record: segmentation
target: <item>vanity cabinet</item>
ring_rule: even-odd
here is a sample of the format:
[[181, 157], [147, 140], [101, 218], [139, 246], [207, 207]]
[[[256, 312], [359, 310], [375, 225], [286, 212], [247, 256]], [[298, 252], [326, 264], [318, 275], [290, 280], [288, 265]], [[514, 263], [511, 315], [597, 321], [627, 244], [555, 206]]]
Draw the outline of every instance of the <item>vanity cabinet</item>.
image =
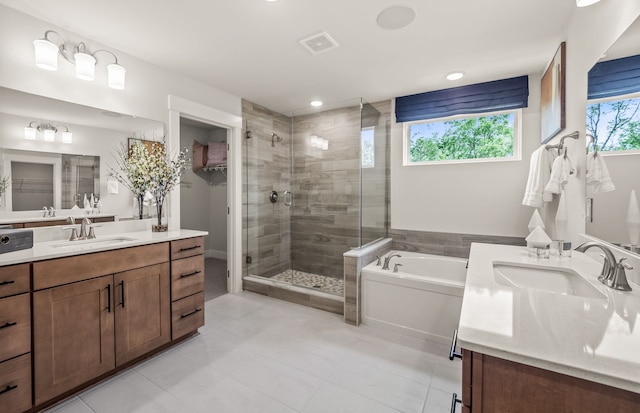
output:
[[604, 412], [631, 413], [640, 411], [640, 394], [543, 369], [463, 349], [463, 368], [462, 411], [466, 413], [488, 413], [499, 412], [503, 413], [516, 412], [520, 413], [533, 412], [561, 412], [599, 413]]
[[35, 404], [39, 405], [105, 374], [116, 368], [165, 344], [170, 341], [170, 315], [169, 242], [36, 262], [33, 264], [34, 340]]
[[107, 372], [115, 367], [113, 301], [113, 277], [110, 275], [34, 292], [34, 343], [35, 405], [40, 404]]
[[21, 412], [32, 408], [31, 397], [31, 301], [29, 292], [30, 282], [30, 271], [29, 264], [20, 264], [0, 268], [0, 410], [4, 413]]
[[169, 342], [171, 338], [170, 315], [170, 299], [169, 262], [114, 274], [115, 298], [116, 365], [122, 365]]
[[171, 317], [172, 327], [172, 338], [176, 339], [194, 331], [204, 325], [204, 237], [195, 237], [171, 242], [172, 313]]

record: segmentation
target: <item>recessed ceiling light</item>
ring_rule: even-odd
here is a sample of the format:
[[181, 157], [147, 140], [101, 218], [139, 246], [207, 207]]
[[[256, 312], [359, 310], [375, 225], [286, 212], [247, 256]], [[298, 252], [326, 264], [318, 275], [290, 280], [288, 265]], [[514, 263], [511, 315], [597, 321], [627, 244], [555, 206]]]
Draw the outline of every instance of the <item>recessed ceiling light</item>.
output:
[[319, 100], [314, 100], [310, 102], [310, 105], [314, 107], [318, 107], [323, 105], [323, 102]]
[[600, 1], [601, 0], [576, 0], [576, 3], [577, 7], [586, 7], [594, 4]]
[[387, 8], [380, 12], [377, 17], [377, 24], [382, 28], [390, 30], [397, 30], [406, 27], [412, 23], [416, 16], [415, 10], [407, 6], [396, 5]]
[[458, 80], [464, 77], [464, 72], [460, 71], [455, 71], [457, 72], [452, 72], [448, 74], [447, 73], [446, 79], [449, 80]]

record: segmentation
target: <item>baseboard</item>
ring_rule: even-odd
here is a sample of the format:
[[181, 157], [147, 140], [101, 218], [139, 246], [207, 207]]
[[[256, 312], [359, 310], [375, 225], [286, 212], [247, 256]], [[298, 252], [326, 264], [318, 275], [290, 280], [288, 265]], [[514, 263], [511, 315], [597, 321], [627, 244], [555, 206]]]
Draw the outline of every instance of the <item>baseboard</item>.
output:
[[226, 260], [227, 258], [227, 251], [210, 250], [206, 250], [204, 254], [205, 258], [213, 258]]

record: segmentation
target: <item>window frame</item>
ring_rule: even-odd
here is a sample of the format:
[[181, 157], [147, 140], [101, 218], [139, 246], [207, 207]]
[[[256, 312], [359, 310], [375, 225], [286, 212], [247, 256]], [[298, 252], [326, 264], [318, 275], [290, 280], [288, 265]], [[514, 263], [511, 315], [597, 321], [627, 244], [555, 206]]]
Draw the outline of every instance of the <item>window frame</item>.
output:
[[[585, 126], [587, 121], [587, 106], [594, 104], [605, 102], [609, 102], [632, 99], [640, 99], [640, 92], [635, 92], [633, 93], [607, 97], [592, 99], [587, 99], [585, 107]], [[623, 149], [609, 150], [598, 150], [598, 155], [608, 156], [612, 156], [635, 155], [640, 154], [640, 148], [636, 149], [626, 150]], [[591, 152], [593, 149], [591, 145], [590, 146], [589, 141], [587, 138], [587, 153]], [[587, 129], [586, 133], [591, 133]]]
[[[434, 165], [457, 164], [482, 163], [493, 162], [510, 162], [522, 160], [522, 120], [523, 112], [522, 108], [497, 111], [492, 111], [474, 114], [464, 114], [418, 121], [403, 122], [403, 166], [429, 166]], [[410, 159], [410, 132], [411, 126], [417, 124], [434, 123], [460, 119], [477, 118], [485, 116], [489, 116], [505, 114], [511, 114], [512, 112], [514, 116], [514, 122], [513, 127], [514, 133], [513, 152], [513, 156], [500, 158], [478, 158], [458, 159], [412, 162]]]

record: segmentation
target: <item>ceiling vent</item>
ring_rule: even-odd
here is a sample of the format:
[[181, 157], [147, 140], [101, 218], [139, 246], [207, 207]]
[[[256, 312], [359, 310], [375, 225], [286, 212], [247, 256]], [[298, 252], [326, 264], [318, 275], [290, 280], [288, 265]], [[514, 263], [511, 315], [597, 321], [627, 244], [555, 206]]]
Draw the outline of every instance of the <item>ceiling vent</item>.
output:
[[326, 32], [321, 32], [308, 37], [299, 41], [302, 46], [311, 53], [315, 55], [338, 47], [339, 46], [335, 40]]

